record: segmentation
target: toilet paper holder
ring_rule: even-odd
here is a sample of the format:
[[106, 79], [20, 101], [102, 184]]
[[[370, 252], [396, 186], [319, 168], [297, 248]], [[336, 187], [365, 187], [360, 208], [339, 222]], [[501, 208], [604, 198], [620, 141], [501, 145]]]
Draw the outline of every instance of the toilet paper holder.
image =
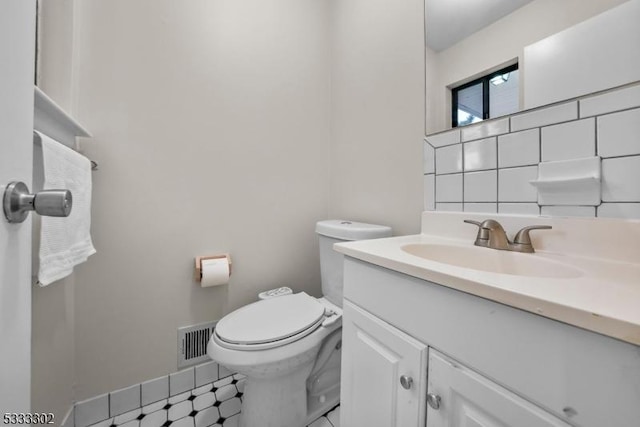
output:
[[195, 259], [195, 274], [194, 279], [198, 282], [200, 282], [202, 278], [202, 261], [206, 260], [226, 258], [228, 260], [229, 268], [229, 277], [232, 272], [232, 262], [229, 254], [217, 254], [219, 255], [203, 256], [197, 256]]

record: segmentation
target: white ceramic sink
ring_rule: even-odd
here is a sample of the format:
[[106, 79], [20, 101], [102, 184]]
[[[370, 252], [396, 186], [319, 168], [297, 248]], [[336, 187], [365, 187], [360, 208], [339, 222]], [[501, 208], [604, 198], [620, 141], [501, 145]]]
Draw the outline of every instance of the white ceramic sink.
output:
[[576, 278], [582, 276], [582, 271], [558, 261], [553, 260], [548, 256], [543, 256], [539, 254], [528, 254], [477, 247], [470, 247], [440, 244], [408, 244], [401, 247], [402, 250], [412, 255], [425, 259], [459, 267], [487, 272], [519, 276], [562, 279]]

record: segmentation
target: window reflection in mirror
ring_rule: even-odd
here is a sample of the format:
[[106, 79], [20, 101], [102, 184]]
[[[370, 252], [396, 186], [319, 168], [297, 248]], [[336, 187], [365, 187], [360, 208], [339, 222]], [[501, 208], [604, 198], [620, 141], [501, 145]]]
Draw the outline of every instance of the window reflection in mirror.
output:
[[484, 76], [452, 89], [452, 127], [464, 126], [485, 120], [515, 113], [519, 108], [519, 78], [518, 65], [515, 64]]

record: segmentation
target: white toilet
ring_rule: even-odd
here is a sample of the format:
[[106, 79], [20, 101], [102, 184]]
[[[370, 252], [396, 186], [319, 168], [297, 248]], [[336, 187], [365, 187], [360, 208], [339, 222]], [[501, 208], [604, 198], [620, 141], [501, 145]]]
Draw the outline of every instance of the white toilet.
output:
[[221, 365], [246, 376], [246, 380], [239, 427], [303, 427], [339, 403], [342, 299], [343, 295], [343, 256], [333, 250], [333, 244], [342, 241], [378, 238], [392, 236], [390, 227], [336, 220], [318, 221], [316, 228], [320, 243], [320, 260], [323, 297], [318, 299], [303, 292], [265, 299], [245, 306], [229, 314], [219, 321], [208, 345], [208, 355]]

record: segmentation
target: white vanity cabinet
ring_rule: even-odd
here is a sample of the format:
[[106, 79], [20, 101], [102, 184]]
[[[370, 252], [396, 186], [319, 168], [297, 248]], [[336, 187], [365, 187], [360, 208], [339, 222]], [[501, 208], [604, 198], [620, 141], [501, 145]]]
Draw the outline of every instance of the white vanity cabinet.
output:
[[346, 301], [343, 308], [343, 330], [341, 402], [341, 414], [342, 426], [424, 427], [427, 346]]
[[[342, 427], [388, 426], [467, 427], [536, 427], [559, 426], [602, 427], [640, 427], [640, 347], [547, 318], [346, 256], [345, 260], [344, 295], [342, 389]], [[402, 375], [413, 379], [408, 390], [400, 383]], [[436, 395], [441, 399], [438, 408]]]
[[428, 389], [428, 405], [427, 427], [502, 427], [506, 426], [529, 427], [570, 427], [570, 425], [468, 368], [432, 349], [429, 352]]

